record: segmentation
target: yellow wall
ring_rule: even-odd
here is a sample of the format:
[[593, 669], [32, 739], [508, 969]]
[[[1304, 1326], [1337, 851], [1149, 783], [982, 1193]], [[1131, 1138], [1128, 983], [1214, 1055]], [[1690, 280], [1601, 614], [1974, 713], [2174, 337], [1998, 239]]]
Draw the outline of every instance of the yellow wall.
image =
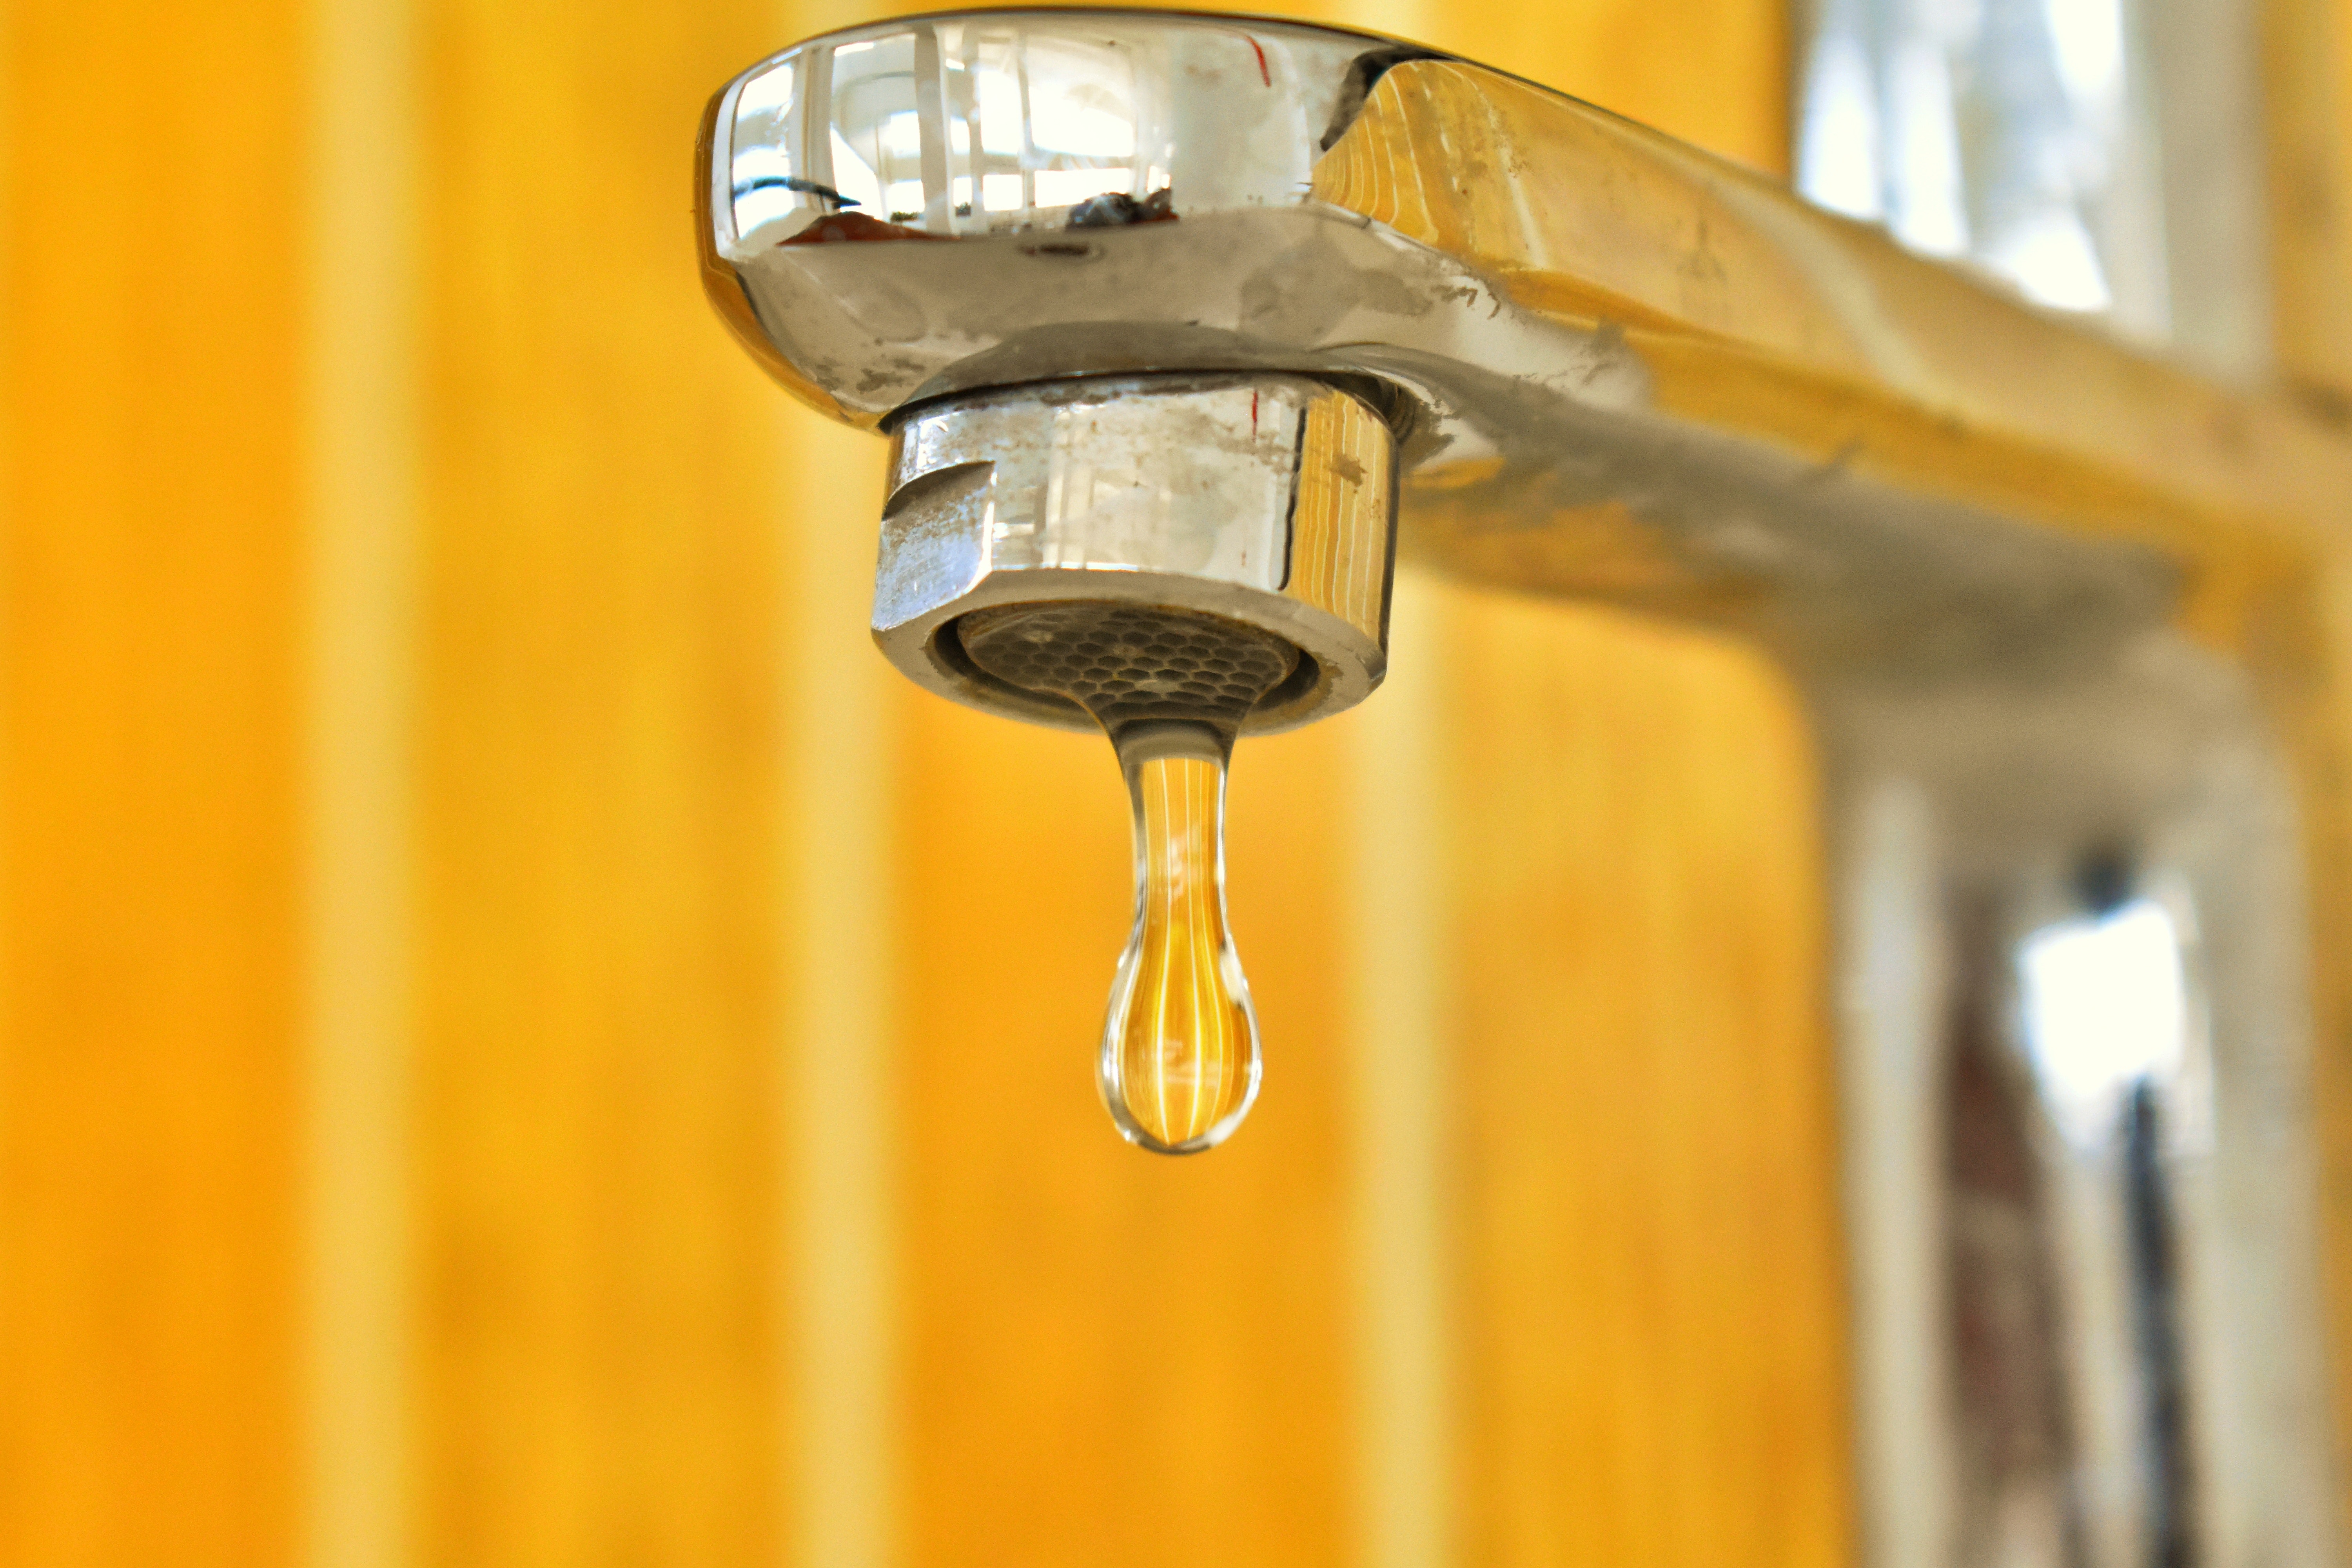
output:
[[5, 37], [5, 215], [0, 294], [7, 381], [0, 497], [0, 1556], [23, 1563], [282, 1561], [291, 1550], [300, 1477], [286, 1461], [299, 1425], [296, 1367], [300, 954], [301, 215], [295, 156], [303, 137], [301, 18], [296, 5], [263, 0], [226, 15], [12, 6]]
[[[112, 7], [19, 0], [1, 10], [0, 844], [0, 1561], [30, 1564], [1312, 1564], [1838, 1565], [1847, 1559], [1841, 1370], [1811, 778], [1787, 691], [1737, 650], [1609, 617], [1407, 583], [1392, 690], [1358, 715], [1242, 751], [1234, 784], [1233, 910], [1270, 1045], [1264, 1102], [1227, 1150], [1172, 1164], [1120, 1147], [1092, 1100], [1088, 1055], [1126, 912], [1123, 804], [1107, 745], [989, 721], [905, 689], [863, 637], [880, 447], [786, 405], [709, 319], [694, 279], [685, 174], [693, 118], [710, 89], [768, 48], [869, 12], [726, 0], [155, 0]], [[1784, 29], [1775, 0], [1400, 1], [1324, 14], [1455, 47], [1769, 167], [1784, 146]]]

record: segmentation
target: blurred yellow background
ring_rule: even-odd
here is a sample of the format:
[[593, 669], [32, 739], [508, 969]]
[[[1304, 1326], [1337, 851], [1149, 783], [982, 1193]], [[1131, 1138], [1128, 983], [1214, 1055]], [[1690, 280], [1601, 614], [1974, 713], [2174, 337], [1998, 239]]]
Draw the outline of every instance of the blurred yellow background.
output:
[[[1091, 1052], [1129, 900], [1122, 789], [1104, 742], [1013, 727], [922, 697], [888, 672], [865, 637], [882, 445], [787, 405], [709, 317], [695, 272], [688, 167], [704, 98], [756, 57], [876, 10], [734, 0], [20, 0], [0, 7], [0, 337], [7, 398], [0, 456], [0, 1561], [28, 1565], [732, 1565], [1567, 1563], [1838, 1568], [1852, 1557], [1815, 789], [1801, 715], [1774, 673], [1739, 649], [1618, 617], [1405, 582], [1391, 689], [1356, 715], [1241, 750], [1234, 782], [1233, 914], [1270, 1053], [1263, 1102], [1225, 1150], [1169, 1163], [1122, 1147], [1092, 1097]], [[1518, 72], [1769, 170], [1786, 161], [1790, 31], [1780, 0], [1391, 0], [1291, 14], [1397, 32]]]

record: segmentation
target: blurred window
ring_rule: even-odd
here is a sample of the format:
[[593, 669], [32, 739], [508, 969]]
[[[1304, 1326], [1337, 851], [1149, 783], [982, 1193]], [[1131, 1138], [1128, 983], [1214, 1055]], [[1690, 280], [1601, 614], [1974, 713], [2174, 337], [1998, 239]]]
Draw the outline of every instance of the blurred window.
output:
[[2257, 57], [2259, 8], [2231, 0], [1813, 0], [1800, 73], [1796, 166], [1799, 189], [1820, 205], [1884, 225], [1909, 247], [1977, 266], [2045, 307], [2099, 315], [2116, 330], [2224, 373], [2253, 374], [2263, 367], [2268, 314], [2262, 216], [2264, 180]]
[[2151, 900], [2137, 900], [2105, 915], [2071, 920], [2044, 927], [2025, 940], [2018, 954], [2024, 1035], [2042, 1096], [2063, 1132], [2087, 1148], [2098, 1148], [2113, 1139], [2129, 1091], [2142, 1081], [2168, 1088], [2182, 1065], [2189, 1010], [2179, 930], [2166, 908]]

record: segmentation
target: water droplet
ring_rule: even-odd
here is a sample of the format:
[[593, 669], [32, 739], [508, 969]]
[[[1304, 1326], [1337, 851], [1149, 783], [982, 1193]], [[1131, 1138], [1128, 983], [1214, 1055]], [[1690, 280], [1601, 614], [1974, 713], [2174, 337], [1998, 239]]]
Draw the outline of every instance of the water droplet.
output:
[[1135, 910], [1131, 936], [1119, 962], [1100, 1048], [1097, 1081], [1106, 1104], [1124, 1137], [1154, 1152], [1190, 1153], [1213, 1147], [1237, 1128], [1256, 1096], [1260, 1076], [1259, 1035], [1245, 978], [1229, 932], [1224, 891], [1223, 822], [1228, 743], [1215, 729], [1202, 723], [1160, 723], [1131, 726], [1117, 739], [1133, 812]]

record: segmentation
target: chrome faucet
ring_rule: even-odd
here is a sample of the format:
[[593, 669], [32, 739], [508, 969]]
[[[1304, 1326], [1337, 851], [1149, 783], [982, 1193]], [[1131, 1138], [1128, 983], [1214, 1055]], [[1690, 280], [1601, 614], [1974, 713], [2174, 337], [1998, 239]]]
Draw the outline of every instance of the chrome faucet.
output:
[[1209, 617], [1291, 650], [1242, 728], [1299, 724], [1364, 700], [1384, 674], [1394, 553], [1467, 580], [1677, 616], [1746, 636], [1782, 662], [1807, 697], [1828, 785], [1863, 1544], [1872, 1567], [2322, 1568], [2337, 1557], [2336, 1483], [2321, 1270], [2315, 1042], [2352, 1025], [2343, 901], [2352, 590], [2340, 524], [2352, 447], [2284, 399], [2220, 390], [1801, 203], [1773, 183], [1511, 78], [1389, 39], [1284, 23], [1150, 13], [1028, 11], [886, 22], [812, 40], [746, 71], [711, 103], [697, 178], [707, 289], [741, 342], [798, 397], [891, 439], [873, 632], [899, 669], [954, 700], [1035, 722], [1091, 723], [1087, 699], [990, 633], [1007, 605], [1099, 606]]

